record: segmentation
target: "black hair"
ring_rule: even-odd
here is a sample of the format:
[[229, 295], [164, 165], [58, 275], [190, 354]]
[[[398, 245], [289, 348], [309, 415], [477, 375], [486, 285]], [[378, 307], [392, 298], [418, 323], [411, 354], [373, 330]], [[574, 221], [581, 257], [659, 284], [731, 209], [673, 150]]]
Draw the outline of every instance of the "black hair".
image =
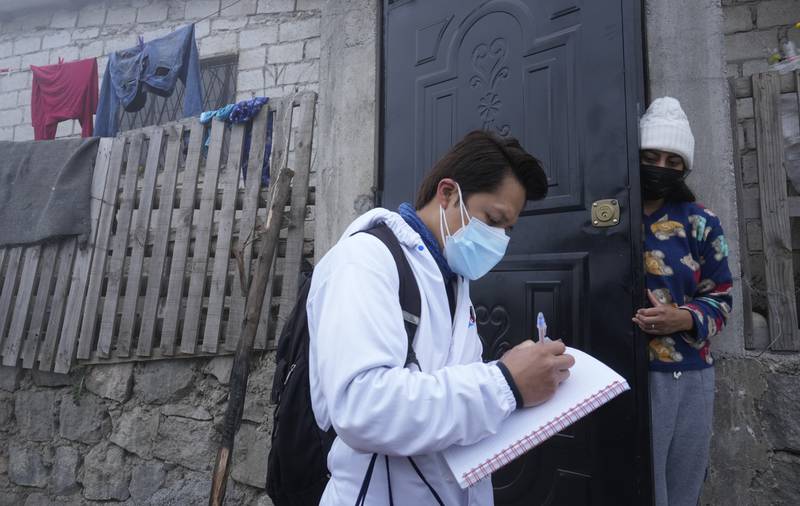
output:
[[696, 202], [696, 196], [683, 179], [670, 193], [665, 196], [665, 201], [670, 202], [690, 202], [688, 203]]
[[421, 183], [416, 196], [415, 207], [421, 209], [435, 197], [439, 182], [445, 178], [451, 178], [459, 184], [464, 198], [473, 193], [491, 193], [499, 187], [506, 176], [511, 175], [521, 183], [526, 192], [526, 200], [539, 200], [546, 196], [548, 188], [547, 178], [540, 162], [525, 150], [515, 138], [508, 137], [502, 138], [490, 132], [477, 130], [469, 133], [449, 150], [434, 166]]

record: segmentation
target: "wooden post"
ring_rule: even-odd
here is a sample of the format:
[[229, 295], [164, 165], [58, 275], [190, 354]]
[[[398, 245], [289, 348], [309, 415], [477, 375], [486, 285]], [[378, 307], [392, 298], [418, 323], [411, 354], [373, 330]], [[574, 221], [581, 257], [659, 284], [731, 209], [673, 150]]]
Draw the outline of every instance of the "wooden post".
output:
[[762, 222], [768, 311], [771, 342], [770, 349], [774, 351], [792, 351], [800, 349], [800, 334], [798, 326], [794, 287], [789, 210], [787, 191], [787, 177], [783, 163], [783, 139], [778, 104], [781, 88], [780, 77], [772, 72], [753, 75], [753, 85], [761, 218]]
[[275, 255], [285, 206], [288, 198], [293, 171], [284, 167], [272, 185], [270, 205], [260, 245], [256, 270], [249, 287], [242, 333], [237, 345], [230, 380], [230, 391], [224, 420], [222, 440], [217, 456], [213, 473], [209, 506], [221, 506], [224, 501], [227, 479], [229, 474], [235, 435], [239, 427], [243, 411], [249, 373], [250, 357], [272, 264]]

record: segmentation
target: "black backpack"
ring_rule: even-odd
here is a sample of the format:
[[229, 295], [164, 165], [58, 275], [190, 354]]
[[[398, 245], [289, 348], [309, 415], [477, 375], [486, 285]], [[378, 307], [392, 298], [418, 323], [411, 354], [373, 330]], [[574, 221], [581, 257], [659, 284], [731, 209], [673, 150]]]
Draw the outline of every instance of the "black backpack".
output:
[[[318, 427], [311, 406], [308, 364], [309, 335], [306, 308], [306, 303], [311, 282], [310, 275], [303, 284], [296, 304], [281, 333], [276, 354], [276, 367], [270, 400], [275, 405], [271, 448], [268, 458], [266, 491], [276, 506], [306, 506], [318, 504], [330, 476], [327, 467], [327, 455], [336, 436], [334, 428], [324, 431]], [[399, 297], [408, 338], [408, 350], [405, 366], [414, 363], [419, 367], [412, 345], [419, 319], [421, 304], [419, 290], [415, 277], [398, 241], [394, 234], [384, 223], [364, 231], [380, 239], [390, 251], [395, 261], [399, 275]], [[373, 456], [361, 490], [365, 497], [377, 455]], [[422, 477], [416, 465], [411, 461], [416, 471]]]

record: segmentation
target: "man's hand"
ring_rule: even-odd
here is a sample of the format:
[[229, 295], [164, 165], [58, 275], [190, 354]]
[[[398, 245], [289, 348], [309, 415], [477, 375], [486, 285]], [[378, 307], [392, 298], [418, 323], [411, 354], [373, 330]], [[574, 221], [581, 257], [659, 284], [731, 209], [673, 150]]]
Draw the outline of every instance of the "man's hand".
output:
[[549, 400], [555, 393], [557, 388], [570, 374], [569, 370], [575, 363], [574, 357], [565, 353], [565, 345], [560, 341], [550, 341], [535, 343], [531, 340], [527, 340], [504, 353], [501, 361], [510, 372], [523, 399], [525, 407], [535, 406]]
[[650, 290], [647, 290], [648, 297], [653, 307], [640, 309], [637, 312], [632, 321], [638, 325], [643, 332], [652, 335], [669, 335], [681, 332], [691, 331], [695, 325], [691, 313], [687, 310], [678, 308], [673, 305], [661, 303]]

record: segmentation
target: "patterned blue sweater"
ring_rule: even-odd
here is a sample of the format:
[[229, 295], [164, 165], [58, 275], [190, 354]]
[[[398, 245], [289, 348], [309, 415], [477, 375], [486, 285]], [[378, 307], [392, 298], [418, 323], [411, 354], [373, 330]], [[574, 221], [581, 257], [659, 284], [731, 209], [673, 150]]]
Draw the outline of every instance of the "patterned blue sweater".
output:
[[694, 319], [694, 331], [667, 336], [652, 336], [649, 342], [650, 370], [669, 372], [701, 369], [713, 366], [713, 359], [709, 347], [709, 338], [721, 331], [731, 311], [732, 276], [728, 264], [728, 247], [719, 219], [710, 211], [697, 203], [668, 202], [649, 216], [643, 216], [644, 236], [644, 256], [646, 272], [646, 285], [660, 302], [673, 305], [689, 311]]

